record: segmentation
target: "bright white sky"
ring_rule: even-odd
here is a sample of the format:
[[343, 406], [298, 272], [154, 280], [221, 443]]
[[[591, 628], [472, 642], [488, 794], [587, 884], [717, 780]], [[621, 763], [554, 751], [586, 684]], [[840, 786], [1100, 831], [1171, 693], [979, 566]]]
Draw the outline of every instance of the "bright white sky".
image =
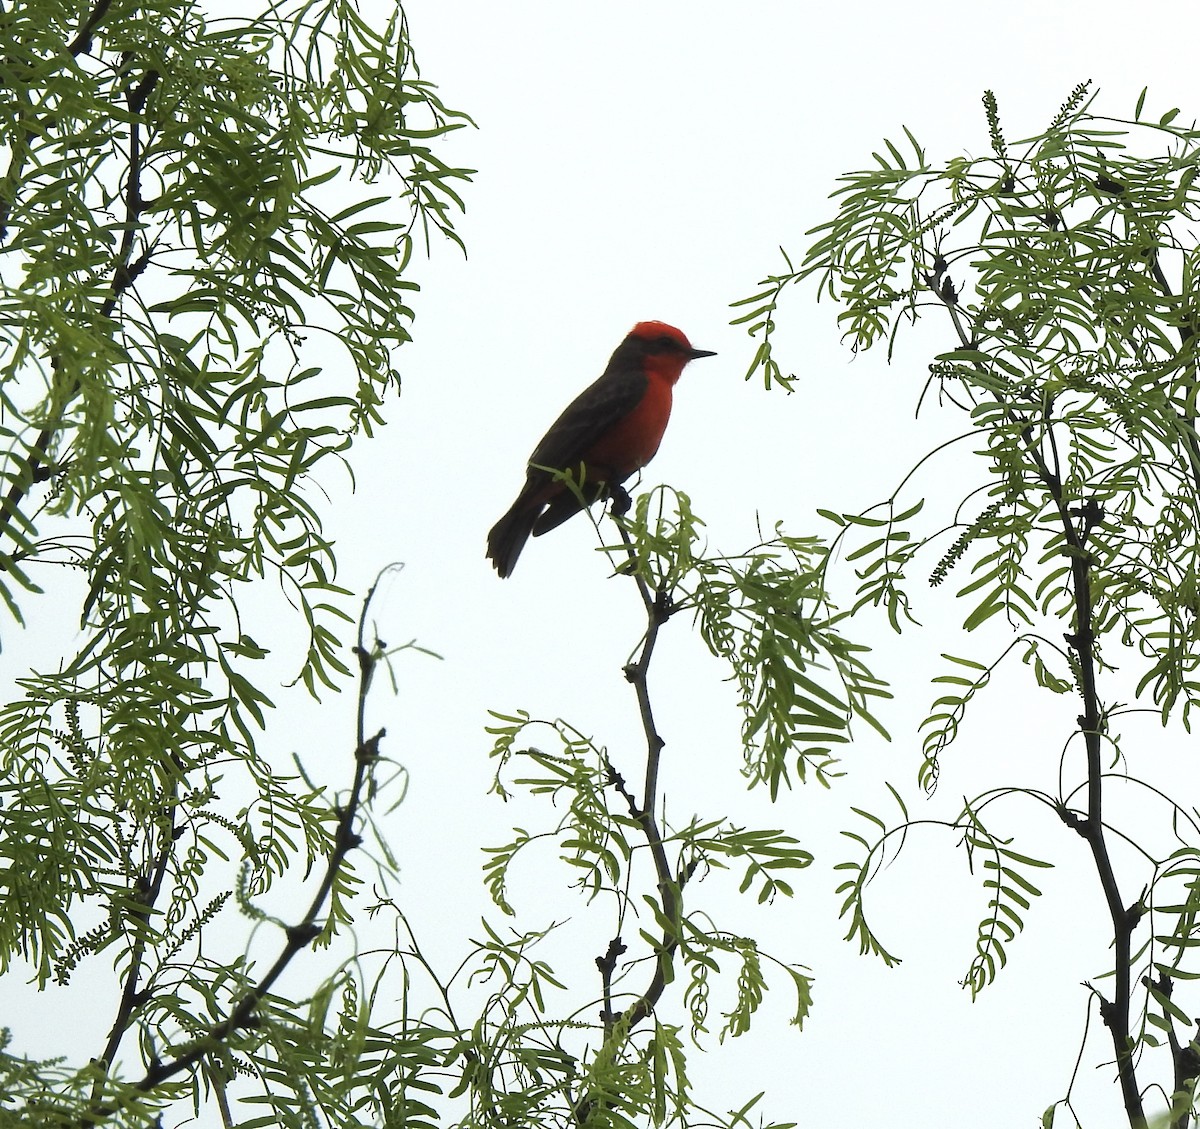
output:
[[[611, 0], [601, 5], [508, 0], [410, 0], [407, 10], [423, 74], [480, 125], [441, 147], [448, 160], [479, 169], [460, 227], [470, 258], [446, 244], [418, 268], [416, 341], [401, 360], [406, 382], [389, 427], [356, 454], [357, 493], [329, 481], [344, 585], [362, 592], [386, 562], [407, 564], [377, 608], [381, 635], [397, 644], [414, 636], [446, 660], [402, 659], [400, 699], [376, 691], [372, 723], [389, 728], [385, 750], [412, 772], [409, 799], [387, 822], [404, 871], [398, 897], [448, 972], [488, 907], [479, 879], [480, 847], [504, 842], [513, 823], [533, 826], [538, 809], [488, 799], [487, 709], [570, 719], [633, 774], [642, 754], [634, 697], [619, 672], [642, 627], [632, 584], [609, 576], [589, 525], [580, 518], [528, 546], [512, 579], [500, 582], [483, 557], [485, 532], [516, 495], [529, 451], [563, 406], [596, 375], [634, 321], [662, 318], [720, 356], [690, 366], [678, 388], [672, 425], [644, 484], [668, 482], [687, 492], [723, 552], [752, 545], [757, 518], [799, 534], [828, 532], [815, 507], [860, 510], [884, 498], [912, 461], [954, 422], [912, 418], [928, 355], [915, 340], [888, 370], [881, 355], [853, 359], [839, 344], [834, 308], [797, 288], [783, 317], [781, 361], [800, 377], [792, 397], [742, 380], [753, 350], [728, 308], [780, 265], [778, 245], [801, 254], [806, 230], [827, 219], [834, 180], [907, 124], [935, 160], [988, 147], [980, 94], [994, 88], [1010, 139], [1041, 129], [1078, 80], [1095, 78], [1106, 111], [1126, 115], [1147, 83], [1152, 107], [1200, 112], [1194, 65], [1200, 18], [1192, 2], [1130, 4], [1016, 0], [1004, 5]], [[790, 902], [757, 914], [731, 905], [720, 924], [756, 934], [775, 955], [813, 968], [816, 1008], [803, 1034], [783, 1026], [785, 985], [753, 1035], [693, 1059], [693, 1075], [715, 1107], [734, 1108], [764, 1089], [763, 1116], [804, 1126], [968, 1124], [983, 1129], [1030, 1125], [1066, 1088], [1086, 1017], [1085, 981], [1106, 967], [1101, 900], [1081, 841], [1030, 806], [1010, 806], [1004, 817], [1020, 848], [1058, 861], [1001, 978], [975, 1005], [960, 987], [986, 900], [947, 837], [914, 844], [874, 887], [875, 928], [905, 963], [890, 972], [842, 942], [832, 865], [850, 856], [851, 802], [888, 815], [884, 778], [902, 788], [914, 815], [949, 819], [962, 796], [999, 783], [1054, 785], [1059, 753], [1079, 707], [1027, 691], [1023, 669], [1000, 681], [947, 760], [939, 797], [926, 804], [915, 786], [921, 720], [940, 651], [990, 656], [988, 641], [915, 630], [898, 641], [868, 617], [858, 636], [880, 647], [874, 665], [897, 689], [890, 747], [869, 738], [846, 753], [847, 781], [783, 796], [776, 808], [743, 790], [734, 695], [684, 619], [669, 623], [651, 676], [659, 726], [667, 741], [662, 789], [677, 824], [690, 812], [790, 831], [818, 856]], [[573, 915], [585, 971], [608, 942], [609, 917], [532, 883], [513, 890], [524, 928]], [[277, 747], [335, 766], [347, 748], [353, 704], [347, 697], [278, 736]], [[1091, 1126], [1121, 1123], [1120, 1098], [1100, 1062], [1107, 1046], [1094, 1014], [1077, 1107]], [[1152, 726], [1129, 752], [1164, 757]], [[921, 618], [947, 622], [930, 594]]]
[[[411, 0], [408, 13], [424, 74], [480, 125], [444, 151], [479, 171], [460, 229], [470, 250], [465, 263], [445, 246], [427, 267], [396, 422], [358, 463], [359, 493], [344, 504], [343, 581], [361, 588], [384, 561], [407, 562], [382, 614], [387, 631], [442, 651], [445, 663], [406, 662], [400, 702], [374, 701], [394, 753], [414, 774], [410, 799], [395, 816], [406, 906], [438, 918], [448, 966], [457, 959], [454, 937], [479, 932], [478, 847], [537, 817], [487, 800], [486, 709], [565, 717], [606, 745], [619, 765], [640, 763], [635, 707], [619, 669], [640, 634], [640, 613], [630, 585], [609, 578], [588, 523], [578, 520], [528, 546], [512, 579], [499, 582], [482, 556], [485, 533], [517, 491], [528, 452], [564, 404], [595, 376], [635, 320], [663, 318], [720, 356], [690, 366], [678, 389], [671, 429], [644, 482], [668, 482], [688, 492], [721, 550], [751, 545], [756, 514], [795, 533], [824, 532], [815, 507], [859, 509], [878, 501], [948, 422], [912, 419], [928, 355], [914, 341], [887, 370], [880, 355], [853, 360], [839, 344], [834, 308], [797, 289], [784, 318], [785, 365], [801, 377], [792, 397], [742, 380], [753, 349], [727, 309], [780, 264], [777, 246], [801, 253], [839, 173], [869, 164], [871, 150], [909, 125], [936, 161], [988, 147], [980, 94], [994, 88], [1010, 139], [1040, 130], [1079, 80], [1095, 78], [1109, 113], [1128, 114], [1143, 84], [1157, 107], [1197, 112], [1194, 49], [1200, 18], [1192, 4], [1012, 3], [1001, 9], [946, 3], [615, 2], [596, 5]], [[844, 786], [784, 796], [777, 808], [742, 792], [733, 695], [685, 622], [671, 622], [651, 680], [666, 751], [663, 791], [677, 820], [688, 810], [791, 831], [819, 856], [791, 904], [778, 904], [764, 920], [727, 912], [724, 925], [757, 930], [776, 955], [810, 965], [817, 978], [815, 1012], [801, 1035], [770, 1014], [756, 1034], [692, 1063], [714, 1105], [730, 1109], [765, 1088], [764, 1116], [808, 1126], [972, 1124], [982, 1129], [1030, 1125], [1066, 1088], [1083, 1029], [1087, 980], [1106, 967], [1100, 896], [1079, 840], [1029, 805], [1008, 807], [1002, 822], [1030, 851], [1058, 861], [1000, 980], [974, 1005], [960, 987], [986, 900], [945, 835], [903, 856], [874, 887], [875, 926], [905, 963], [891, 972], [841, 942], [831, 865], [849, 857], [850, 802], [887, 814], [882, 779], [902, 787], [915, 816], [951, 817], [962, 796], [1001, 782], [1055, 786], [1058, 757], [1078, 706], [1027, 692], [1023, 669], [1002, 681], [949, 758], [938, 799], [926, 805], [915, 788], [919, 722], [940, 651], [989, 655], [988, 641], [917, 631], [897, 642], [869, 619], [862, 625], [900, 699], [886, 717], [897, 740], [850, 750]], [[1121, 1123], [1118, 1093], [1098, 1064], [1108, 1047], [1094, 1014], [1077, 1107], [1093, 1126]], [[531, 890], [521, 924], [530, 928], [583, 908]], [[605, 922], [579, 934], [589, 964], [606, 942]], [[945, 621], [929, 593], [922, 618]]]

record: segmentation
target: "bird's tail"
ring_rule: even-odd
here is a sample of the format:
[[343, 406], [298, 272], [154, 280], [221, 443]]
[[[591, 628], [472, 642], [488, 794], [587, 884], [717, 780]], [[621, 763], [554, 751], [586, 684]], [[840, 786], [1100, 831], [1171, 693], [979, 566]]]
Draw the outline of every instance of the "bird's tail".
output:
[[542, 505], [541, 501], [525, 497], [524, 493], [490, 530], [487, 540], [487, 556], [493, 563], [500, 577], [505, 578], [511, 574], [526, 542], [530, 536]]

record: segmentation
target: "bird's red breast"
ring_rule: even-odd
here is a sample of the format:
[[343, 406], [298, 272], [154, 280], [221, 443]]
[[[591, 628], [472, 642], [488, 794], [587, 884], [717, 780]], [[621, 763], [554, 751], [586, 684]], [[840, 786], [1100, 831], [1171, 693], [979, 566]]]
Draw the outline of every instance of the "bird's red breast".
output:
[[587, 450], [582, 459], [595, 478], [620, 481], [646, 465], [657, 452], [669, 420], [672, 406], [672, 387], [683, 368], [681, 363], [677, 372], [665, 374], [657, 372], [648, 365], [646, 389], [640, 400], [631, 411], [613, 425]]

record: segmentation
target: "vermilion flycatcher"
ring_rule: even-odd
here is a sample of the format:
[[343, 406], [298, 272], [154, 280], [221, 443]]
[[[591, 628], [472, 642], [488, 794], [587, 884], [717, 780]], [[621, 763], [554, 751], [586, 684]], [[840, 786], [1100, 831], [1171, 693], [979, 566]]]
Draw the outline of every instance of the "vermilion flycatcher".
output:
[[487, 554], [502, 578], [510, 575], [529, 536], [548, 532], [581, 510], [581, 500], [553, 472], [570, 472], [588, 505], [648, 463], [658, 449], [670, 415], [673, 388], [688, 361], [716, 354], [693, 348], [682, 331], [659, 321], [639, 322], [613, 354], [603, 374], [568, 406], [540, 441], [529, 460], [526, 481], [515, 502], [489, 533]]

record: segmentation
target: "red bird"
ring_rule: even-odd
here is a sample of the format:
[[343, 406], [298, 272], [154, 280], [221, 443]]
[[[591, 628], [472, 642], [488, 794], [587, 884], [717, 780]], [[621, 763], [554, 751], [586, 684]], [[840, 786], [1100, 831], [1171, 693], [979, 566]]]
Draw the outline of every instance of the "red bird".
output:
[[658, 449], [670, 415], [673, 388], [688, 361], [716, 354], [693, 348], [682, 331], [659, 321], [638, 322], [613, 354], [603, 374], [568, 406], [540, 441], [529, 460], [526, 481], [515, 502], [489, 533], [487, 554], [502, 579], [510, 575], [530, 534], [538, 536], [560, 525], [583, 507], [563, 481], [555, 481], [552, 470], [571, 471], [589, 506], [609, 487], [618, 485], [649, 462]]

